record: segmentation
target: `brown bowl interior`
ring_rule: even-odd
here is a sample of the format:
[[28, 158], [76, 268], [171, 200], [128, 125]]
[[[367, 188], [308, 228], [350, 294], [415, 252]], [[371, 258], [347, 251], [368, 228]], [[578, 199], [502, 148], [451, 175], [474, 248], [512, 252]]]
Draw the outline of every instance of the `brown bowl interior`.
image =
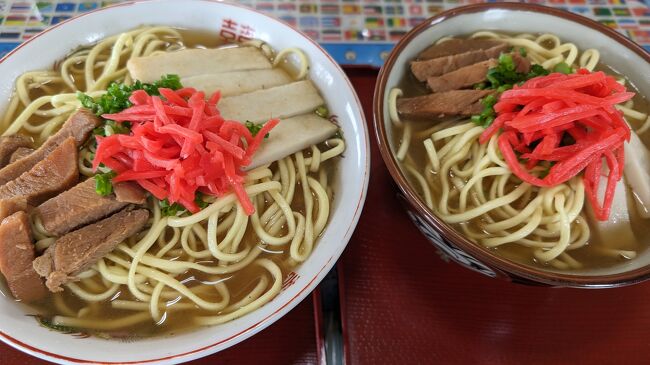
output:
[[465, 6], [446, 11], [428, 19], [407, 33], [397, 44], [380, 71], [374, 95], [373, 110], [376, 136], [383, 159], [387, 166], [391, 175], [415, 212], [449, 242], [487, 265], [520, 278], [543, 284], [566, 287], [588, 287], [593, 288], [629, 285], [650, 279], [650, 265], [638, 269], [610, 275], [591, 276], [575, 274], [566, 274], [545, 270], [505, 259], [472, 242], [445, 223], [429, 210], [420, 197], [408, 182], [391, 150], [383, 114], [387, 81], [399, 54], [414, 38], [427, 29], [446, 20], [460, 15], [481, 12], [491, 9], [502, 9], [543, 13], [575, 22], [588, 27], [617, 42], [636, 53], [650, 63], [650, 55], [642, 48], [616, 31], [587, 18], [562, 10], [534, 4], [514, 3], [486, 3]]

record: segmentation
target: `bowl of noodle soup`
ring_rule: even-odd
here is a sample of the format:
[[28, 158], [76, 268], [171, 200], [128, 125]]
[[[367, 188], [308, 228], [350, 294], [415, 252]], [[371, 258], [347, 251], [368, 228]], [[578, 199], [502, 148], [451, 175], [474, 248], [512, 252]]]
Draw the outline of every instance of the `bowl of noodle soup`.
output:
[[[650, 251], [643, 192], [637, 182], [645, 183], [648, 169], [636, 164], [647, 150], [648, 108], [650, 57], [645, 50], [620, 34], [586, 18], [560, 10], [532, 4], [499, 3], [470, 5], [443, 12], [411, 30], [398, 44], [381, 70], [374, 98], [374, 120], [383, 159], [398, 186], [409, 216], [424, 235], [446, 256], [466, 267], [486, 275], [528, 284], [579, 287], [608, 287], [633, 284], [650, 278]], [[535, 136], [528, 134], [514, 153], [501, 135], [518, 136], [517, 118], [539, 108], [534, 117], [552, 119], [552, 107], [568, 107], [562, 97], [548, 93], [542, 98], [506, 99], [516, 95], [542, 95], [540, 80], [590, 76], [606, 78], [615, 89], [628, 92], [625, 101], [607, 110], [631, 139], [611, 148], [613, 154], [618, 153], [621, 166], [616, 185], [619, 191], [605, 197], [605, 183], [584, 182], [582, 171], [547, 184], [566, 166], [557, 155], [546, 162], [541, 158], [529, 161], [545, 132], [560, 138], [543, 148], [570, 148], [576, 141], [561, 129], [548, 129]], [[599, 219], [594, 203], [604, 198], [613, 203]], [[589, 179], [597, 175], [597, 163], [593, 162]], [[637, 171], [643, 171], [643, 180], [636, 180]], [[602, 168], [602, 176], [613, 170]], [[592, 128], [579, 126], [589, 134]], [[508, 159], [502, 148], [510, 149]]]
[[[171, 189], [166, 199], [156, 197], [157, 188], [143, 181], [157, 174], [177, 174], [181, 162], [204, 150], [199, 146], [179, 160], [177, 167], [147, 175], [136, 191], [148, 190], [142, 203], [127, 200], [101, 221], [76, 215], [84, 224], [63, 229], [71, 218], [60, 219], [48, 229], [44, 204], [66, 197], [62, 193], [27, 211], [35, 255], [49, 259], [43, 279], [50, 292], [33, 300], [13, 300], [19, 293], [9, 277], [0, 283], [0, 340], [32, 355], [59, 363], [176, 363], [201, 357], [230, 347], [266, 328], [303, 300], [332, 268], [350, 238], [363, 207], [369, 176], [368, 132], [358, 99], [343, 71], [316, 42], [282, 22], [242, 6], [209, 0], [163, 1], [128, 2], [86, 13], [57, 25], [30, 39], [0, 61], [4, 86], [0, 91], [3, 136], [28, 135], [36, 154], [63, 130], [70, 134], [47, 158], [75, 140], [75, 133], [86, 134], [77, 142], [74, 183], [66, 185], [69, 199], [85, 184], [100, 195], [120, 201], [116, 181], [108, 191], [99, 192], [104, 178], [113, 179], [123, 173], [110, 167], [116, 153], [106, 153], [104, 162], [95, 161], [108, 139], [119, 142], [145, 132], [145, 124], [156, 125], [148, 138], [161, 137], [160, 118], [180, 124], [166, 131], [184, 131], [174, 111], [183, 109], [206, 124], [204, 135], [214, 139], [206, 144], [225, 167], [220, 181], [200, 161], [193, 166], [206, 182], [202, 190], [196, 189], [196, 199], [174, 200], [172, 190], [181, 188], [190, 170], [176, 176], [175, 188], [158, 179], [157, 185]], [[93, 252], [91, 260], [55, 283], [53, 270], [62, 270], [60, 252], [74, 234], [116, 244], [105, 252]], [[192, 56], [209, 53], [219, 64], [195, 65], [204, 72], [193, 78], [183, 66], [165, 64], [148, 79], [152, 63], [137, 67], [135, 59], [149, 61], [184, 53]], [[148, 108], [157, 103], [167, 116], [152, 115], [149, 122], [115, 122], [98, 116]], [[149, 157], [136, 163], [138, 152], [124, 153], [132, 164], [149, 168], [165, 161]], [[178, 135], [167, 138], [165, 148], [178, 143], [175, 153], [188, 146]], [[229, 126], [230, 141], [224, 140], [224, 128], [208, 130], [215, 121]], [[101, 103], [110, 95], [111, 107], [123, 103], [116, 111]], [[252, 92], [262, 105], [249, 105]], [[240, 121], [247, 129], [233, 137]], [[70, 128], [76, 120], [87, 132]], [[285, 93], [280, 103], [274, 98], [273, 92]], [[253, 56], [236, 58], [238, 51]], [[141, 95], [142, 105], [130, 95]], [[240, 154], [239, 160], [224, 153]], [[229, 70], [213, 71], [223, 65]], [[16, 158], [15, 163], [31, 156]]]

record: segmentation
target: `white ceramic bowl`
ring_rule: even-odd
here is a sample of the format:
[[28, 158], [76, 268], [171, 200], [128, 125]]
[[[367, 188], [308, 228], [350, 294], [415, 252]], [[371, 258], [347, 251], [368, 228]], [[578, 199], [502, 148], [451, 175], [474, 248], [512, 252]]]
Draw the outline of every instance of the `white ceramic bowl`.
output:
[[197, 358], [225, 349], [257, 333], [277, 320], [293, 308], [313, 290], [337, 261], [351, 236], [363, 207], [369, 178], [369, 145], [367, 128], [358, 98], [343, 71], [325, 51], [305, 35], [276, 19], [238, 5], [206, 0], [181, 1], [162, 0], [146, 2], [125, 3], [91, 12], [56, 25], [27, 41], [0, 61], [0, 110], [5, 109], [16, 78], [26, 71], [50, 68], [55, 62], [80, 45], [89, 45], [105, 37], [143, 25], [164, 25], [220, 32], [224, 19], [232, 19], [238, 26], [247, 25], [254, 29], [253, 37], [265, 41], [276, 49], [298, 47], [306, 53], [311, 63], [310, 76], [324, 97], [331, 112], [337, 115], [346, 140], [347, 148], [340, 165], [332, 215], [329, 223], [309, 259], [296, 270], [297, 279], [268, 304], [246, 316], [219, 326], [203, 328], [184, 334], [165, 338], [154, 338], [130, 343], [92, 338], [75, 338], [40, 327], [34, 319], [26, 315], [25, 307], [8, 298], [0, 297], [0, 339], [12, 346], [35, 356], [55, 362], [72, 364], [91, 363], [172, 364]]

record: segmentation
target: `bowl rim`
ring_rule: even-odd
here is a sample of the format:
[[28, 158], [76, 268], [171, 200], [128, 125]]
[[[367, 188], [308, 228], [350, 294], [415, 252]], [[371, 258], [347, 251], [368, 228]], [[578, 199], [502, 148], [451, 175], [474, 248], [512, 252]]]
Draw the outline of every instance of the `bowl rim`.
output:
[[[57, 363], [128, 364], [175, 363], [189, 361], [216, 353], [216, 347], [230, 341], [236, 341], [222, 350], [232, 347], [258, 333], [277, 321], [305, 299], [318, 285], [339, 259], [350, 240], [358, 222], [366, 200], [370, 176], [370, 166], [371, 156], [369, 130], [369, 126], [359, 98], [351, 82], [342, 68], [322, 46], [298, 28], [292, 26], [283, 20], [250, 7], [230, 0], [190, 0], [197, 3], [204, 3], [236, 8], [253, 13], [264, 18], [268, 21], [278, 23], [282, 26], [289, 28], [304, 40], [316, 47], [342, 77], [355, 98], [351, 102], [358, 107], [360, 138], [363, 144], [360, 149], [365, 159], [360, 163], [363, 167], [361, 193], [356, 202], [351, 202], [349, 208], [354, 209], [354, 213], [346, 228], [342, 230], [344, 244], [340, 245], [307, 282], [304, 287], [300, 288], [295, 295], [285, 302], [278, 304], [276, 309], [266, 316], [261, 318], [254, 324], [245, 328], [233, 335], [203, 347], [190, 349], [181, 353], [143, 360], [129, 361], [101, 361], [71, 357], [43, 350], [15, 338], [4, 332], [0, 331], [0, 341], [4, 342], [14, 348], [33, 356]], [[47, 28], [26, 40], [13, 49], [0, 59], [0, 64], [34, 40], [66, 24], [96, 13], [109, 11], [115, 8], [141, 5], [147, 3], [170, 3], [174, 0], [129, 0], [81, 13]]]
[[483, 12], [496, 9], [506, 10], [513, 13], [522, 12], [535, 12], [549, 15], [583, 25], [623, 45], [650, 63], [650, 54], [640, 46], [621, 34], [591, 19], [563, 10], [537, 4], [523, 3], [484, 3], [467, 5], [442, 12], [426, 20], [408, 32], [397, 44], [380, 70], [373, 98], [373, 121], [375, 129], [375, 136], [383, 159], [393, 179], [411, 207], [447, 240], [459, 248], [491, 267], [537, 283], [554, 286], [584, 288], [605, 288], [629, 285], [650, 279], [650, 265], [616, 274], [589, 276], [572, 275], [538, 269], [531, 266], [514, 262], [493, 253], [470, 241], [435, 215], [426, 205], [408, 181], [400, 168], [396, 159], [391, 150], [383, 114], [387, 82], [399, 55], [409, 43], [427, 29], [452, 18], [459, 16]]

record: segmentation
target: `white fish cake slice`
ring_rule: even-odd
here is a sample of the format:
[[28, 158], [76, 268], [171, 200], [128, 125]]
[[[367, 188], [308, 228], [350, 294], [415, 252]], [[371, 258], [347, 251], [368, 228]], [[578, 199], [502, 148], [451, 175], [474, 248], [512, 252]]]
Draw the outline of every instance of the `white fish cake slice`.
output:
[[296, 82], [263, 90], [259, 90], [254, 92], [224, 98], [218, 103], [218, 108], [224, 118], [242, 122], [249, 121], [257, 123], [265, 122], [272, 118], [287, 118], [302, 114], [308, 113], [313, 111], [318, 107], [324, 104], [324, 101], [311, 81], [306, 80]]
[[625, 143], [624, 147], [625, 155], [625, 163], [624, 172], [626, 181], [631, 188], [637, 210], [640, 216], [644, 218], [650, 218], [650, 152], [645, 146], [636, 133], [632, 130], [630, 141]]
[[253, 157], [252, 163], [247, 168], [247, 170], [276, 161], [309, 147], [309, 146], [323, 142], [335, 134], [338, 128], [335, 124], [326, 119], [320, 117], [313, 113], [296, 116], [281, 120], [279, 124], [271, 130], [267, 139], [263, 142], [258, 150]]
[[290, 83], [293, 81], [290, 75], [284, 70], [279, 68], [268, 69], [239, 71], [214, 74], [209, 74], [182, 78], [181, 82], [184, 87], [191, 87], [204, 92], [209, 95], [220, 89], [222, 97], [234, 96], [252, 92], [257, 90], [270, 88]]
[[160, 79], [164, 74], [175, 74], [182, 78], [194, 76], [246, 70], [271, 69], [272, 65], [270, 61], [257, 47], [230, 47], [228, 48], [204, 49], [189, 49], [130, 59], [126, 64], [132, 78], [144, 82], [152, 82]]
[[[631, 224], [627, 193], [624, 178], [617, 182], [610, 213], [607, 221], [597, 221], [589, 204], [589, 213], [593, 223], [594, 234], [598, 235], [604, 246], [608, 248], [626, 250], [633, 249], [636, 241]], [[607, 184], [607, 177], [602, 175], [599, 181], [598, 192], [599, 202], [602, 202], [605, 192]]]

